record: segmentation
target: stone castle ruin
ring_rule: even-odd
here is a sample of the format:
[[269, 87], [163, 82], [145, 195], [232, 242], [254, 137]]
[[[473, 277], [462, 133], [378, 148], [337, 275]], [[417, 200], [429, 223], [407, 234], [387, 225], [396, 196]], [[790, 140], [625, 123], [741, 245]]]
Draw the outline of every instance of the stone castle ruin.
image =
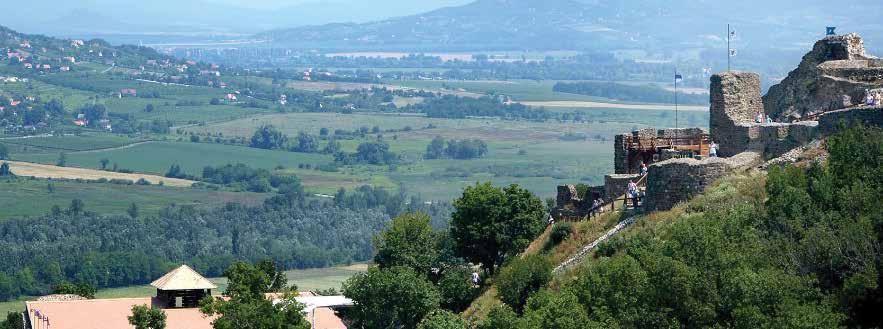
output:
[[[708, 185], [732, 172], [758, 167], [766, 161], [780, 157], [813, 141], [835, 133], [840, 122], [860, 122], [866, 125], [883, 126], [883, 106], [878, 103], [869, 106], [864, 103], [869, 93], [883, 92], [883, 60], [866, 55], [862, 39], [856, 33], [840, 36], [829, 36], [817, 42], [810, 53], [804, 56], [800, 66], [762, 97], [760, 76], [755, 73], [733, 71], [712, 75], [710, 89], [710, 120], [708, 133], [699, 128], [677, 129], [645, 129], [616, 136], [614, 144], [614, 174], [605, 176], [605, 185], [592, 188], [596, 196], [609, 202], [624, 195], [629, 181], [640, 182], [645, 195], [644, 210], [667, 210], [703, 191]], [[557, 209], [551, 213], [558, 219], [583, 218], [590, 210], [592, 201], [571, 198], [571, 186], [561, 186], [559, 190]], [[708, 146], [713, 140], [718, 146], [717, 157], [709, 158]], [[641, 163], [649, 164], [647, 176], [642, 177], [639, 173]], [[759, 113], [761, 118], [768, 117], [772, 120], [757, 120]]]

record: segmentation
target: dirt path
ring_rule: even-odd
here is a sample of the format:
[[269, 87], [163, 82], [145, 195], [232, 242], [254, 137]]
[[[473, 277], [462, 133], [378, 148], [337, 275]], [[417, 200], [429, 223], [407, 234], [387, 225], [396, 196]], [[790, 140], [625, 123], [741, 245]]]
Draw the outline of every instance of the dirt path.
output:
[[153, 184], [158, 184], [161, 182], [165, 185], [169, 186], [184, 187], [188, 187], [196, 182], [188, 180], [163, 177], [154, 175], [140, 174], [131, 174], [89, 169], [69, 167], [65, 167], [16, 161], [2, 161], [10, 164], [10, 169], [16, 176], [30, 176], [44, 178], [71, 179], [76, 179], [95, 180], [103, 178], [108, 179], [123, 179], [136, 181], [142, 178]]
[[559, 274], [565, 270], [581, 262], [597, 245], [606, 241], [610, 238], [614, 236], [623, 229], [634, 223], [638, 216], [632, 216], [618, 223], [603, 235], [591, 243], [583, 247], [578, 253], [564, 261], [553, 270], [553, 273]]
[[105, 148], [93, 149], [89, 150], [75, 151], [65, 152], [71, 154], [85, 154], [102, 152], [109, 151], [125, 149], [131, 148], [139, 145], [156, 142], [154, 141], [142, 141], [124, 145], [115, 147]]
[[[624, 104], [584, 101], [520, 101], [519, 103], [527, 106], [540, 107], [557, 107], [580, 108], [609, 108], [626, 109], [649, 110], [668, 110], [675, 111], [675, 105], [633, 104]], [[707, 106], [683, 105], [677, 107], [679, 111], [699, 111], [706, 112], [710, 110]]]

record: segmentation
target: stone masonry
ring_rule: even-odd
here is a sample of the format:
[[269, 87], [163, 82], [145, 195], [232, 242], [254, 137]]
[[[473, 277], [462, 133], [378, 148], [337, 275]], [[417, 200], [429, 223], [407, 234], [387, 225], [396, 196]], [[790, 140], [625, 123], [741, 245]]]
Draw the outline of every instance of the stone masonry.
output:
[[710, 131], [711, 139], [719, 145], [718, 156], [729, 157], [749, 149], [751, 141], [749, 129], [757, 113], [763, 112], [763, 105], [761, 97], [760, 78], [758, 74], [745, 72], [728, 72], [713, 75], [711, 79], [710, 96], [711, 105], [710, 110]]
[[645, 207], [647, 211], [667, 210], [672, 208], [679, 203], [685, 201], [702, 192], [708, 185], [734, 171], [749, 168], [762, 162], [759, 154], [752, 152], [744, 152], [730, 158], [710, 158], [699, 160], [686, 158], [680, 159], [671, 159], [650, 166], [647, 181], [647, 190]]

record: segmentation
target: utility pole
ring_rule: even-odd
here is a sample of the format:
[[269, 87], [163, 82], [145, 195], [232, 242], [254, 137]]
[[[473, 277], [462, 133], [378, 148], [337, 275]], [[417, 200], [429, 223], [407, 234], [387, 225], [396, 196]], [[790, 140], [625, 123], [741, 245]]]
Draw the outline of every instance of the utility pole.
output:
[[677, 129], [679, 128], [678, 115], [678, 79], [679, 75], [677, 72], [677, 68], [675, 68], [674, 87], [675, 110], [675, 128]]

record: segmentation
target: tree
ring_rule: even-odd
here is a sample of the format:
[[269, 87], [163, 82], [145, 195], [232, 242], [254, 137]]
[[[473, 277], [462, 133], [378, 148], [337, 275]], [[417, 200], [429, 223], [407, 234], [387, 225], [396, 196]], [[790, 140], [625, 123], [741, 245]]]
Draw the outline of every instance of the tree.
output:
[[155, 107], [152, 103], [151, 104], [147, 104], [145, 107], [144, 112], [150, 113], [154, 111]]
[[161, 309], [155, 309], [145, 305], [136, 305], [132, 307], [132, 315], [128, 317], [128, 322], [136, 328], [134, 329], [165, 329], [166, 325], [166, 313]]
[[400, 266], [407, 267], [422, 275], [428, 275], [432, 269], [438, 257], [436, 246], [437, 238], [430, 225], [430, 217], [423, 213], [406, 213], [394, 218], [388, 229], [377, 234], [373, 241], [375, 252], [374, 261], [380, 268], [388, 268]]
[[357, 326], [368, 329], [395, 328], [415, 328], [425, 315], [439, 307], [439, 295], [430, 282], [409, 268], [399, 267], [388, 269], [382, 269], [375, 267], [365, 272], [357, 274], [346, 281], [343, 286], [343, 294], [354, 301], [355, 306], [351, 308], [351, 317]]
[[304, 132], [299, 132], [297, 139], [297, 145], [293, 147], [293, 151], [297, 152], [308, 153], [315, 153], [319, 151], [318, 139], [314, 136], [308, 134]]
[[467, 260], [479, 264], [492, 273], [506, 258], [519, 253], [536, 237], [541, 233], [545, 225], [543, 218], [545, 213], [542, 201], [528, 191], [514, 184], [504, 188], [495, 188], [489, 182], [467, 187], [462, 196], [454, 201], [455, 210], [452, 215], [450, 233], [454, 241], [456, 254]]
[[463, 319], [458, 315], [446, 310], [436, 310], [429, 314], [421, 321], [417, 327], [417, 329], [468, 329], [469, 327]]
[[288, 143], [288, 137], [271, 125], [264, 125], [257, 130], [252, 137], [249, 146], [251, 147], [265, 149], [278, 149], [285, 148]]
[[566, 291], [559, 292], [543, 291], [536, 294], [528, 300], [524, 313], [522, 327], [529, 328], [566, 329], [599, 328], [605, 327], [600, 323], [594, 323], [590, 322], [584, 308], [579, 304], [579, 300], [571, 293]]
[[321, 127], [323, 128], [320, 128], [320, 136], [328, 136], [329, 134], [329, 129], [325, 127]]
[[106, 170], [107, 166], [109, 163], [110, 162], [109, 159], [105, 158], [103, 158], [100, 160], [101, 170]]
[[6, 162], [2, 162], [4, 163], [0, 164], [0, 177], [11, 176], [13, 176], [13, 174], [8, 163]]
[[70, 204], [68, 208], [68, 212], [74, 215], [77, 215], [83, 212], [85, 207], [84, 202], [80, 199], [73, 199]]
[[94, 299], [97, 289], [92, 285], [84, 282], [78, 284], [74, 284], [67, 282], [62, 282], [53, 287], [53, 294], [71, 294], [80, 296], [89, 299]]
[[508, 266], [501, 271], [496, 282], [499, 295], [501, 300], [515, 310], [520, 312], [531, 295], [542, 287], [551, 280], [552, 267], [548, 260], [541, 256], [537, 255], [531, 255], [516, 259]]
[[132, 202], [127, 210], [127, 213], [130, 217], [134, 219], [138, 217], [139, 215], [139, 209], [136, 203]]
[[0, 329], [18, 329], [25, 328], [25, 326], [23, 318], [22, 313], [18, 312], [8, 312], [6, 318], [5, 322], [0, 322]]
[[7, 146], [4, 144], [0, 143], [0, 160], [8, 160], [9, 156], [9, 152]]
[[342, 148], [340, 144], [336, 139], [332, 137], [333, 138], [329, 139], [322, 151], [322, 153], [327, 154], [334, 154], [339, 152], [343, 149]]
[[288, 287], [287, 277], [284, 271], [281, 270], [273, 260], [267, 259], [258, 262], [255, 267], [267, 275], [269, 282], [266, 289], [267, 292], [283, 292], [287, 290], [293, 291], [297, 291], [297, 286]]
[[66, 153], [62, 152], [63, 153], [59, 153], [59, 156], [57, 162], [57, 166], [63, 167], [66, 166]]
[[520, 320], [515, 312], [507, 304], [501, 304], [492, 308], [483, 322], [479, 323], [476, 327], [478, 329], [518, 329], [520, 324]]
[[229, 300], [207, 296], [200, 304], [200, 311], [208, 316], [217, 315], [218, 317], [212, 324], [214, 329], [308, 329], [310, 325], [301, 314], [303, 306], [295, 301], [293, 293], [287, 293], [275, 303], [264, 296], [273, 281], [264, 271], [247, 263], [237, 262], [230, 266], [224, 273], [228, 280], [228, 287], [225, 293], [229, 298]]
[[445, 155], [445, 140], [440, 136], [436, 136], [430, 143], [427, 147], [426, 152], [424, 155], [424, 159], [442, 159]]
[[186, 175], [178, 164], [172, 164], [169, 169], [165, 175], [165, 177], [174, 178], [184, 178]]

